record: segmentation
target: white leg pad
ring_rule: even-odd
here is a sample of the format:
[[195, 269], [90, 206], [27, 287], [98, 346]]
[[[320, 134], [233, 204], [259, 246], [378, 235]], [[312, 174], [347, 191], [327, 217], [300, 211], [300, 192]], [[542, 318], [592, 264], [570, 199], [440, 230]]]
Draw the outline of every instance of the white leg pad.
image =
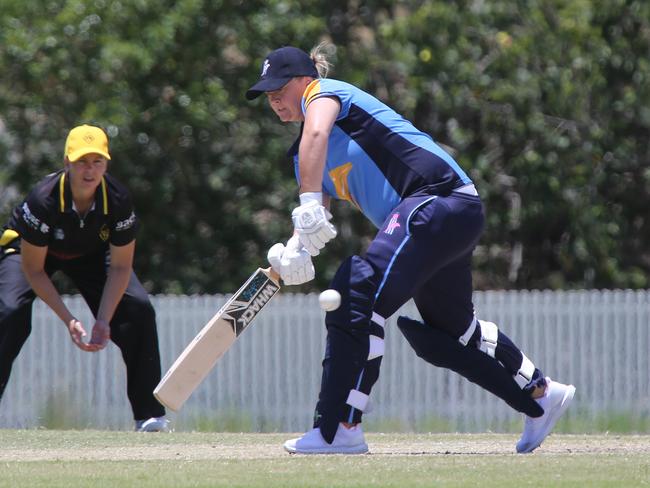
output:
[[383, 327], [385, 326], [385, 318], [373, 311], [371, 318], [371, 321], [380, 326]]
[[480, 350], [494, 358], [497, 345], [498, 335], [498, 328], [495, 323], [479, 320], [478, 320], [481, 330], [481, 339]]
[[384, 355], [385, 349], [385, 344], [384, 339], [374, 335], [369, 335], [369, 350], [368, 361]]
[[464, 334], [458, 339], [460, 343], [464, 346], [467, 346], [468, 343], [475, 331], [477, 324], [477, 320], [475, 316]]
[[517, 384], [523, 389], [532, 379], [535, 369], [534, 365], [522, 352], [522, 363], [520, 368], [518, 372], [514, 377]]
[[364, 412], [368, 404], [369, 400], [369, 396], [357, 390], [352, 389], [350, 392], [346, 401], [347, 404], [360, 411]]

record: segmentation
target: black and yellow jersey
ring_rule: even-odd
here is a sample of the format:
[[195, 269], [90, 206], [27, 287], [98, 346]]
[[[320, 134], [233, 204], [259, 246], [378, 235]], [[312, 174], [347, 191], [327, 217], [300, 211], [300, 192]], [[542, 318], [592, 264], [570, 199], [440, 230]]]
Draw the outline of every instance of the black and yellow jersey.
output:
[[[34, 187], [25, 200], [14, 209], [4, 232], [5, 236], [11, 236], [13, 231], [21, 238], [36, 246], [48, 246], [48, 254], [60, 259], [70, 259], [95, 253], [108, 248], [109, 244], [120, 246], [125, 245], [134, 240], [138, 223], [128, 190], [112, 176], [105, 174], [96, 191], [94, 204], [84, 216], [77, 214], [72, 197], [68, 175], [63, 169], [47, 176]], [[19, 240], [17, 239], [9, 245], [15, 247]]]

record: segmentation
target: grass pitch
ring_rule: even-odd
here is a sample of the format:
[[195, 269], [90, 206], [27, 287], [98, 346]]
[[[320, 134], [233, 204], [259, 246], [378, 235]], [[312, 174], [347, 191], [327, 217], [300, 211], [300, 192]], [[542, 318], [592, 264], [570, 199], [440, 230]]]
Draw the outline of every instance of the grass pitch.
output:
[[514, 454], [515, 434], [366, 434], [371, 453], [359, 456], [311, 456], [289, 455], [282, 450], [282, 443], [292, 434], [252, 434], [192, 433], [146, 434], [131, 432], [31, 430], [0, 430], [0, 487], [273, 487], [453, 487], [476, 486], [487, 487], [558, 486], [621, 487], [650, 486], [650, 436], [618, 435], [552, 435], [533, 455]]

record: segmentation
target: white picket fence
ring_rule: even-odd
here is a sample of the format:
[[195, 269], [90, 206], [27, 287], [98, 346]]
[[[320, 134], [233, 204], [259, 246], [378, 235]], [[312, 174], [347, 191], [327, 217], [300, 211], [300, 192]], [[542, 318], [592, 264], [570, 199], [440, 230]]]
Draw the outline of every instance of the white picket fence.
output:
[[[650, 306], [650, 291], [528, 291], [476, 292], [474, 297], [478, 316], [496, 322], [548, 376], [577, 385], [577, 397], [567, 417], [589, 427], [591, 421], [611, 414], [648, 419], [650, 407]], [[178, 414], [168, 414], [176, 430], [302, 431], [309, 428], [319, 388], [325, 335], [324, 314], [318, 307], [316, 295], [282, 294], [274, 299], [232, 347]], [[112, 344], [99, 354], [84, 353], [73, 346], [62, 323], [38, 300], [34, 308], [33, 332], [15, 364], [11, 379], [0, 404], [0, 428], [58, 427], [132, 429], [132, 419], [125, 392], [125, 373], [119, 350]], [[417, 358], [395, 325], [395, 316], [386, 323], [386, 352], [381, 375], [371, 397], [374, 410], [364, 417], [368, 429], [430, 431], [517, 431], [522, 417], [502, 402], [454, 373], [434, 367]], [[225, 300], [226, 296], [157, 296], [152, 298], [157, 313], [163, 372]], [[70, 308], [89, 325], [91, 316], [81, 297], [65, 297]], [[413, 304], [407, 304], [399, 313], [417, 317]]]

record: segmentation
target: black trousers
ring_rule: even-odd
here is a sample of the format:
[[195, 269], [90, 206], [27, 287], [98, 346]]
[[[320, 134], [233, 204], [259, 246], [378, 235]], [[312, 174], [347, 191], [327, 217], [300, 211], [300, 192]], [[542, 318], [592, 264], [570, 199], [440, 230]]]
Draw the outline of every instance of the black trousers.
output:
[[[127, 378], [127, 393], [135, 420], [141, 420], [164, 415], [165, 411], [152, 394], [161, 377], [160, 360], [155, 312], [146, 291], [133, 272], [131, 279], [110, 323], [111, 339], [119, 348], [126, 366]], [[31, 332], [32, 304], [36, 297], [22, 271], [20, 253], [0, 256], [0, 400], [8, 382], [13, 363]], [[49, 277], [59, 270], [69, 277], [78, 289], [94, 315], [97, 313], [107, 274], [109, 255], [101, 253], [70, 260], [61, 260], [48, 256], [44, 266]], [[65, 326], [61, 323], [61, 334], [68, 334]], [[88, 334], [94, 324], [84, 324]]]

